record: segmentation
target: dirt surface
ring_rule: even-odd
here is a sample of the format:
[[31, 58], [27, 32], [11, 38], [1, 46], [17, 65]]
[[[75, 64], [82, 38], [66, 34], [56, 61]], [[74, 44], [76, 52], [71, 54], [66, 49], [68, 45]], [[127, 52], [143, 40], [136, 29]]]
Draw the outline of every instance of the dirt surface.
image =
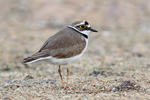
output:
[[[3, 100], [149, 100], [150, 98], [150, 33], [150, 0], [93, 0], [89, 1], [85, 0], [34, 0], [0, 0], [0, 66], [0, 99]], [[23, 58], [29, 56], [38, 50], [42, 45], [46, 39], [56, 33], [66, 25], [81, 19], [88, 20], [99, 32], [90, 34], [89, 45], [87, 50], [81, 58], [75, 62], [69, 65], [70, 73], [70, 89], [62, 89], [61, 86], [58, 71], [58, 66], [45, 62], [38, 62], [24, 66], [21, 62]], [[64, 65], [62, 69], [64, 80], [66, 80], [66, 66]]]

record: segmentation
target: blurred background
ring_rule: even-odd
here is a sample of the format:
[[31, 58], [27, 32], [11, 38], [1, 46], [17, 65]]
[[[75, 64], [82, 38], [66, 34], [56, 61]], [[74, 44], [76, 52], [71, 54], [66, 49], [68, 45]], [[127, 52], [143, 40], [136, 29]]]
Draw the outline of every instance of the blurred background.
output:
[[[99, 32], [102, 36], [94, 34], [93, 38], [90, 39], [93, 40], [96, 38], [101, 40], [103, 35], [115, 34], [113, 31], [118, 32], [120, 38], [124, 37], [125, 38], [124, 42], [132, 43], [134, 38], [138, 40], [140, 38], [147, 37], [148, 40], [147, 34], [149, 37], [150, 31], [150, 0], [94, 0], [90, 1], [82, 0], [38, 0], [0, 0], [0, 41], [1, 47], [0, 45], [0, 50], [1, 58], [0, 56], [1, 63], [9, 62], [16, 60], [19, 60], [15, 57], [23, 56], [24, 52], [29, 52], [34, 51], [41, 46], [44, 41], [50, 36], [65, 26], [75, 21], [80, 20], [86, 20], [90, 22], [92, 26], [99, 30]], [[107, 38], [108, 42], [111, 41], [111, 37]], [[105, 41], [100, 41], [102, 46]], [[128, 33], [133, 35], [128, 36]], [[141, 35], [136, 37], [139, 33]], [[127, 43], [123, 43], [122, 45]]]
[[[109, 56], [108, 59], [116, 57], [116, 59], [120, 59], [120, 56], [124, 58], [129, 56], [134, 57], [136, 55], [141, 57], [142, 56], [149, 57], [150, 55], [149, 51], [150, 47], [149, 43], [150, 43], [149, 37], [150, 37], [150, 0], [94, 0], [90, 1], [82, 0], [32, 0], [0, 0], [0, 45], [1, 43], [0, 50], [0, 65], [12, 65], [16, 66], [16, 64], [20, 63], [23, 58], [28, 56], [40, 48], [46, 39], [67, 25], [75, 21], [82, 20], [87, 20], [95, 28], [100, 31], [95, 34], [91, 32], [90, 37], [89, 47], [86, 55], [92, 57], [97, 57], [97, 59], [102, 59], [107, 62], [112, 60], [107, 60], [107, 56]], [[82, 60], [88, 60], [86, 56]], [[96, 61], [101, 62], [101, 60]]]
[[[83, 81], [80, 85], [79, 89], [84, 91], [83, 86], [88, 90], [86, 86], [89, 81], [89, 86], [93, 86], [90, 84], [93, 84], [98, 87], [105, 87], [106, 91], [112, 87], [117, 85], [121, 81], [128, 79], [138, 82], [141, 86], [145, 88], [150, 87], [150, 80], [149, 82], [150, 70], [150, 26], [150, 0], [82, 0], [0, 0], [0, 83], [0, 87], [5, 86], [4, 84], [9, 84], [10, 80], [21, 80], [28, 74], [32, 76], [31, 79], [34, 78], [36, 82], [40, 78], [41, 80], [46, 79], [50, 79], [54, 81], [58, 86], [56, 89], [59, 87], [59, 84], [57, 69], [54, 65], [50, 65], [46, 63], [35, 63], [25, 67], [20, 63], [25, 57], [29, 56], [35, 52], [40, 48], [47, 38], [51, 36], [67, 25], [75, 21], [82, 20], [87, 20], [93, 27], [99, 31], [98, 33], [91, 33], [88, 48], [86, 52], [80, 61], [71, 65], [71, 82], [72, 86], [78, 86], [78, 81], [74, 81], [77, 79]], [[54, 96], [61, 95], [65, 95], [57, 91], [52, 92]], [[13, 95], [20, 95], [18, 91], [12, 92], [16, 94], [9, 92], [12, 97], [16, 97]], [[12, 88], [6, 87], [3, 93], [3, 95], [7, 93]], [[18, 89], [25, 88], [30, 91], [34, 91], [27, 87], [23, 87], [24, 85]], [[128, 95], [135, 95], [139, 96], [140, 94], [132, 93], [130, 91]], [[22, 90], [28, 98], [29, 96], [27, 92], [26, 94], [26, 90]], [[104, 92], [112, 95], [113, 98], [115, 94], [108, 92]], [[44, 85], [37, 85], [41, 88], [45, 88]], [[48, 82], [48, 84], [44, 81], [47, 86], [51, 85]], [[147, 94], [150, 94], [150, 90], [148, 90]], [[34, 86], [31, 81], [31, 86], [35, 87]], [[40, 91], [36, 91], [37, 95]], [[1, 89], [0, 90], [0, 98], [1, 96]], [[97, 77], [100, 81], [96, 80]], [[33, 98], [35, 95], [33, 92]], [[145, 98], [144, 94], [142, 98]], [[94, 87], [91, 88], [94, 90]], [[51, 89], [47, 90], [52, 91]]]

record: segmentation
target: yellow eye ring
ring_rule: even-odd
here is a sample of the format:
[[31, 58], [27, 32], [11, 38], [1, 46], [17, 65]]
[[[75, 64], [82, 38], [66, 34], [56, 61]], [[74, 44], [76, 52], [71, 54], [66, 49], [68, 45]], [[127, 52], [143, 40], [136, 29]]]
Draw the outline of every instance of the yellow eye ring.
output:
[[82, 29], [85, 29], [86, 27], [86, 25], [80, 25], [81, 30]]

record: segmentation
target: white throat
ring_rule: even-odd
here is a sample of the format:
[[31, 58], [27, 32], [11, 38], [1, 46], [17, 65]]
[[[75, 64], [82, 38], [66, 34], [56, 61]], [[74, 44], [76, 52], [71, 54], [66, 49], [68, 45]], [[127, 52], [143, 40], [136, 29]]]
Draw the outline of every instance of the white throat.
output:
[[70, 25], [66, 26], [74, 29], [79, 32], [88, 36], [88, 35], [90, 32], [91, 31], [85, 30], [86, 31], [81, 31]]
[[87, 35], [91, 32], [86, 30], [84, 31], [79, 31], [82, 33], [86, 35]]

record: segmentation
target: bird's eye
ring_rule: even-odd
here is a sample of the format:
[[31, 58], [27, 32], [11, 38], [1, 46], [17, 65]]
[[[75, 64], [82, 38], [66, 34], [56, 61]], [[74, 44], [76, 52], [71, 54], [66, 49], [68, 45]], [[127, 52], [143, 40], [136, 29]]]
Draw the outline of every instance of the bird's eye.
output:
[[81, 30], [82, 29], [85, 29], [86, 27], [86, 25], [80, 25]]

